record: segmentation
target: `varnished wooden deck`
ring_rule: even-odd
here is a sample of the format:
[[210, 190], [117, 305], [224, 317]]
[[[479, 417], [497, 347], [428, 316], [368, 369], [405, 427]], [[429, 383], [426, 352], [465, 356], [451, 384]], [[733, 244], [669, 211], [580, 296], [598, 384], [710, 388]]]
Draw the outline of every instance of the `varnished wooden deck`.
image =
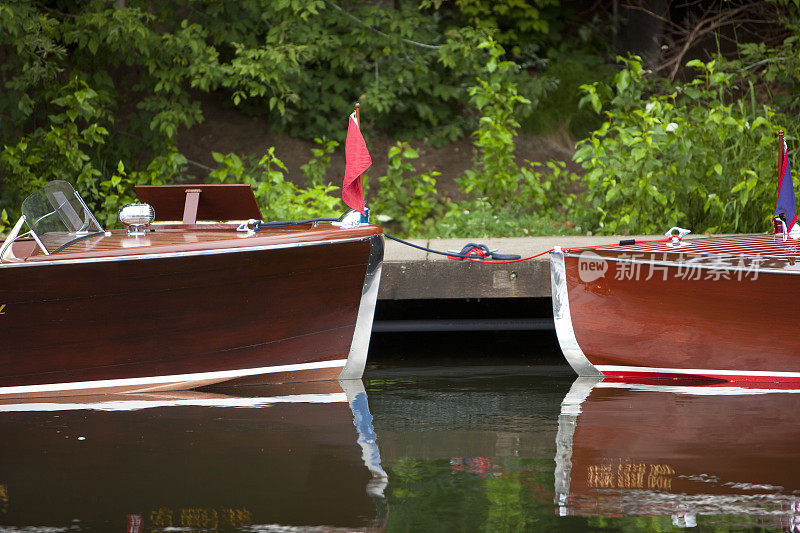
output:
[[691, 239], [684, 239], [681, 243], [663, 242], [646, 242], [629, 245], [617, 245], [592, 248], [564, 249], [568, 255], [579, 256], [589, 251], [605, 259], [648, 263], [687, 264], [724, 269], [768, 269], [789, 272], [800, 272], [800, 241], [788, 237], [784, 240], [783, 235], [753, 234]]
[[[31, 257], [27, 258], [25, 262], [57, 261], [82, 258], [125, 256], [198, 251], [301, 244], [358, 239], [381, 233], [379, 226], [363, 226], [356, 228], [342, 229], [328, 224], [310, 225], [265, 229], [253, 234], [236, 231], [236, 225], [217, 224], [212, 226], [185, 226], [155, 227], [142, 236], [129, 236], [125, 230], [113, 230], [109, 236], [101, 235], [88, 237], [73, 243], [57, 254], [45, 255], [37, 248]], [[46, 247], [52, 251], [73, 238], [64, 234], [49, 233], [40, 237]]]
[[800, 241], [790, 238], [784, 240], [782, 235], [753, 234], [749, 235], [740, 235], [716, 237], [707, 237], [695, 239], [688, 238], [678, 245], [668, 242], [645, 242], [640, 244], [621, 246], [612, 246], [599, 248], [595, 251], [603, 250], [624, 253], [658, 253], [677, 254], [686, 253], [710, 255], [758, 255], [768, 257], [800, 257]]

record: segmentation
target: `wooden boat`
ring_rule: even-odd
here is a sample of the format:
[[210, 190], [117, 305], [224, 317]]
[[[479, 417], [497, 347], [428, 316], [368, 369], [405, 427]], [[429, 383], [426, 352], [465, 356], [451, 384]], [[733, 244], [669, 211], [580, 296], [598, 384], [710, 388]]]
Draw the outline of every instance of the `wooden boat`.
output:
[[184, 391], [45, 398], [0, 399], [0, 530], [7, 531], [269, 531], [385, 531], [388, 510], [383, 493], [388, 479], [382, 468], [366, 394], [360, 379], [232, 388], [214, 392]]
[[[555, 501], [558, 515], [611, 516], [635, 515], [671, 517], [674, 524], [683, 527], [700, 524], [704, 515], [727, 515], [725, 519], [738, 523], [758, 519], [761, 527], [783, 527], [785, 531], [794, 530], [800, 520], [800, 461], [795, 444], [800, 436], [798, 421], [799, 388], [787, 385], [712, 383], [698, 385], [693, 380], [669, 382], [658, 379], [634, 381], [611, 378], [578, 378], [562, 403], [556, 442]], [[719, 524], [719, 518], [705, 522]]]
[[573, 250], [558, 250], [551, 254], [551, 277], [555, 325], [561, 348], [573, 369], [581, 376], [599, 375], [621, 377], [699, 378], [734, 381], [800, 382], [800, 339], [793, 324], [794, 296], [800, 293], [800, 242], [785, 235], [761, 234], [687, 239], [676, 236], [660, 241]]
[[[284, 382], [358, 378], [363, 374], [383, 257], [383, 232], [378, 226], [356, 223], [348, 227], [312, 222], [279, 227], [264, 225], [249, 185], [137, 186], [137, 194], [152, 205], [137, 204], [121, 214], [129, 230], [104, 231], [78, 194], [66, 182], [52, 182], [23, 202], [23, 216], [0, 252], [0, 395], [39, 395], [187, 389], [230, 380]], [[24, 220], [33, 230], [26, 239], [16, 238]], [[160, 220], [177, 222], [148, 225], [151, 207]], [[203, 220], [250, 220], [243, 223], [197, 223]]]

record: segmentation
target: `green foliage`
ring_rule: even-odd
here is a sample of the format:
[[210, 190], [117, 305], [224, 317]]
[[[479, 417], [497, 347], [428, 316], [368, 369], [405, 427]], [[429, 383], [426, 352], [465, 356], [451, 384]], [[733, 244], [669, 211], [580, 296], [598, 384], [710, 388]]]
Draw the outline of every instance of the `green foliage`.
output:
[[575, 227], [562, 215], [554, 212], [542, 213], [523, 205], [514, 205], [499, 209], [492, 206], [484, 199], [474, 199], [451, 204], [447, 212], [438, 220], [433, 228], [422, 236], [447, 238], [522, 237], [540, 235], [572, 235], [581, 233], [581, 227]]
[[441, 174], [435, 171], [423, 173], [417, 176], [411, 177], [406, 174], [416, 172], [411, 160], [419, 157], [418, 152], [406, 143], [398, 141], [388, 152], [388, 165], [387, 174], [378, 178], [379, 187], [378, 192], [370, 201], [371, 209], [380, 223], [391, 223], [399, 233], [412, 235], [420, 233], [424, 225], [431, 226], [443, 207], [437, 202], [436, 177]]
[[[457, 138], [474, 118], [463, 111], [469, 97], [465, 89], [479, 72], [489, 72], [483, 83], [519, 85], [519, 95], [543, 90], [538, 82], [514, 69], [505, 69], [494, 47], [477, 46], [488, 39], [486, 28], [452, 27], [449, 17], [437, 17], [413, 3], [396, 2], [393, 7], [369, 2], [288, 1], [246, 0], [239, 2], [168, 0], [156, 4], [144, 0], [31, 3], [23, 0], [9, 0], [0, 4], [0, 118], [0, 146], [4, 147], [0, 168], [6, 185], [0, 192], [3, 207], [16, 208], [25, 194], [47, 180], [62, 178], [71, 181], [97, 210], [117, 211], [118, 203], [131, 199], [134, 184], [186, 180], [186, 158], [177, 151], [177, 133], [204, 120], [199, 94], [215, 92], [228, 96], [230, 104], [250, 114], [267, 116], [272, 127], [302, 137], [326, 135], [342, 139], [345, 129], [342, 124], [356, 98], [361, 100], [368, 122], [380, 123], [384, 131], [441, 142]], [[325, 140], [303, 171], [313, 188], [303, 192], [264, 174], [263, 163], [239, 164], [229, 156], [211, 179], [232, 179], [240, 174], [277, 188], [274, 194], [260, 193], [265, 199], [292, 198], [296, 205], [302, 195], [306, 204], [325, 203], [324, 171], [336, 141]], [[435, 189], [434, 173], [419, 179], [408, 205], [408, 229], [415, 232], [436, 206], [429, 198]], [[519, 18], [522, 30], [543, 31], [547, 23], [537, 10], [514, 4], [508, 12], [492, 7], [493, 16]], [[473, 15], [487, 6], [472, 2]]]
[[457, 5], [464, 16], [471, 19], [475, 26], [483, 24], [497, 28], [501, 27], [514, 28], [500, 33], [507, 42], [518, 41], [523, 33], [530, 32], [547, 33], [549, 29], [548, 21], [542, 17], [541, 8], [549, 6], [557, 6], [558, 2], [554, 0], [538, 0], [533, 2], [522, 0], [507, 0], [503, 2], [499, 2], [488, 0], [456, 0]]
[[[286, 91], [266, 98], [253, 98], [239, 104], [234, 93], [234, 102], [247, 112], [258, 115], [268, 112], [271, 123], [294, 136], [305, 137], [322, 134], [342, 140], [342, 120], [352, 109], [353, 101], [361, 100], [367, 122], [378, 123], [391, 134], [406, 137], [436, 136], [440, 141], [456, 139], [462, 132], [463, 85], [474, 74], [482, 59], [475, 48], [482, 33], [469, 28], [442, 28], [435, 20], [419, 10], [414, 3], [398, 2], [393, 4], [364, 2], [276, 2], [250, 0], [241, 2], [208, 4], [196, 21], [206, 27], [213, 42], [235, 42], [267, 51], [292, 46], [293, 55], [279, 58], [279, 66], [290, 64], [293, 68], [280, 76]], [[276, 63], [271, 57], [259, 63], [270, 70]]]
[[500, 235], [524, 235], [541, 231], [548, 233], [570, 229], [557, 223], [555, 229], [548, 218], [556, 218], [572, 203], [572, 197], [567, 191], [567, 187], [576, 177], [566, 170], [564, 162], [539, 163], [527, 161], [521, 166], [514, 157], [514, 141], [519, 125], [516, 111], [518, 106], [530, 103], [528, 99], [520, 95], [515, 84], [509, 80], [507, 73], [519, 67], [515, 63], [501, 60], [505, 50], [497, 43], [489, 39], [481, 44], [481, 48], [488, 49], [491, 58], [485, 67], [484, 77], [477, 79], [478, 84], [470, 88], [471, 102], [481, 114], [477, 129], [473, 134], [476, 151], [473, 167], [467, 170], [462, 178], [457, 180], [461, 189], [468, 197], [466, 201], [450, 205], [448, 210], [434, 227], [434, 233], [441, 236], [473, 235], [477, 236]]
[[539, 233], [570, 232], [570, 227], [565, 223], [553, 223], [551, 219], [559, 217], [572, 203], [573, 197], [566, 189], [577, 178], [566, 169], [565, 163], [552, 161], [545, 164], [527, 161], [520, 166], [514, 156], [514, 140], [519, 124], [516, 118], [519, 105], [529, 103], [528, 99], [519, 94], [517, 86], [508, 74], [519, 69], [515, 63], [503, 60], [504, 50], [496, 41], [489, 39], [480, 44], [479, 49], [487, 50], [489, 58], [476, 85], [469, 88], [471, 102], [480, 115], [477, 129], [473, 134], [476, 151], [473, 166], [457, 181], [468, 199], [443, 206], [436, 197], [436, 172], [425, 173], [411, 177], [416, 171], [411, 161], [419, 157], [418, 152], [404, 142], [399, 142], [388, 151], [388, 173], [378, 179], [379, 189], [369, 202], [378, 221], [387, 225], [396, 233], [414, 236], [453, 236], [526, 235]]
[[555, 51], [548, 55], [548, 59], [544, 72], [555, 86], [549, 87], [538, 100], [535, 111], [522, 121], [522, 131], [555, 138], [572, 144], [574, 139], [581, 139], [600, 126], [602, 120], [590, 109], [582, 108], [578, 105], [582, 95], [581, 85], [599, 81], [608, 83], [612, 80], [615, 70], [604, 62], [604, 58], [596, 53], [589, 53], [577, 50]]
[[513, 472], [509, 475], [488, 479], [485, 484], [488, 507], [486, 525], [486, 531], [524, 531], [538, 520], [537, 514], [527, 500], [531, 497], [530, 492], [525, 483], [529, 478], [525, 473]]
[[[149, 3], [130, 1], [121, 9], [98, 0], [79, 5], [59, 4], [55, 8], [13, 0], [0, 4], [0, 76], [4, 84], [0, 96], [0, 172], [4, 173], [3, 204], [16, 210], [23, 197], [49, 180], [64, 179], [73, 183], [106, 224], [112, 224], [119, 203], [131, 199], [133, 184], [172, 181], [182, 174], [186, 159], [174, 149], [177, 130], [203, 120], [192, 90], [235, 89], [247, 97], [282, 95], [287, 86], [282, 80], [298, 63], [291, 64], [295, 51], [289, 46], [270, 50], [270, 56], [258, 55], [258, 49], [231, 48], [223, 60], [205, 28], [189, 20], [165, 19], [163, 12], [149, 10]], [[131, 170], [123, 175], [122, 171], [104, 180], [103, 176], [126, 166]]]
[[481, 197], [487, 197], [493, 205], [501, 203], [517, 189], [519, 178], [519, 169], [514, 160], [514, 140], [519, 124], [515, 117], [514, 112], [517, 105], [531, 103], [528, 99], [518, 94], [516, 85], [506, 75], [509, 71], [519, 67], [514, 62], [501, 60], [505, 50], [493, 40], [482, 42], [479, 48], [489, 50], [490, 58], [485, 68], [484, 78], [477, 78], [478, 84], [469, 88], [470, 101], [481, 114], [478, 129], [473, 133], [477, 154], [474, 168], [468, 170], [458, 183], [464, 192]]
[[265, 154], [258, 160], [241, 158], [234, 153], [224, 154], [213, 152], [212, 156], [218, 164], [217, 168], [209, 173], [208, 180], [214, 183], [246, 183], [252, 186], [263, 216], [265, 220], [292, 220], [338, 216], [342, 209], [340, 198], [331, 195], [339, 188], [328, 184], [313, 185], [306, 189], [299, 188], [285, 178], [286, 166], [275, 154], [275, 147], [269, 147]]
[[588, 204], [586, 223], [607, 233], [657, 233], [676, 225], [690, 228], [697, 232], [730, 232], [765, 231], [774, 202], [775, 142], [778, 128], [773, 111], [767, 106], [756, 105], [751, 85], [745, 99], [735, 99], [731, 83], [734, 74], [716, 69], [715, 62], [691, 61], [686, 65], [700, 70], [699, 75], [684, 85], [658, 91], [657, 80], [645, 78], [639, 58], [621, 59], [625, 67], [615, 76], [613, 87], [602, 83], [584, 86], [585, 96], [581, 104], [603, 109], [606, 120], [591, 136], [580, 143], [574, 159], [586, 169], [584, 180]]
[[516, 197], [520, 205], [532, 208], [538, 213], [555, 217], [560, 213], [564, 213], [574, 204], [575, 196], [570, 189], [581, 177], [567, 169], [566, 162], [557, 160], [552, 160], [545, 163], [526, 161], [527, 165], [520, 168], [522, 177]]
[[[456, 0], [455, 5], [458, 11], [458, 21], [460, 25], [480, 28], [490, 31], [500, 44], [509, 49], [514, 56], [519, 57], [539, 50], [541, 41], [551, 32], [551, 21], [555, 18], [560, 6], [558, 0], [507, 0], [500, 2], [493, 0]], [[423, 8], [432, 8], [443, 11], [450, 7], [441, 0], [426, 0], [420, 3]]]
[[482, 472], [471, 472], [457, 469], [449, 459], [422, 460], [410, 457], [400, 457], [388, 469], [389, 481], [387, 492], [388, 504], [392, 510], [388, 531], [425, 531], [433, 529], [445, 531], [483, 531], [487, 532], [546, 531], [569, 531], [575, 522], [556, 515], [553, 511], [552, 496], [546, 488], [552, 485], [552, 458], [510, 458], [496, 457], [487, 459], [487, 470]]
[[800, 5], [793, 0], [778, 0], [774, 2], [784, 10], [781, 23], [788, 34], [778, 46], [769, 46], [761, 41], [739, 43], [737, 56], [729, 61], [720, 60], [729, 72], [736, 72], [744, 79], [757, 85], [763, 97], [769, 98], [771, 105], [781, 112], [796, 114], [800, 108], [800, 45]]
[[101, 173], [93, 164], [90, 152], [96, 146], [105, 142], [108, 130], [101, 124], [106, 115], [96, 92], [77, 79], [73, 79], [60, 89], [57, 96], [50, 101], [54, 111], [48, 116], [47, 127], [38, 128], [20, 138], [15, 144], [5, 145], [0, 153], [0, 169], [6, 176], [2, 194], [4, 203], [17, 209], [24, 197], [43, 186], [48, 180], [61, 179], [75, 183], [83, 190], [87, 201], [93, 203], [100, 199], [101, 193], [97, 186], [97, 179]]
[[339, 145], [337, 141], [324, 138], [314, 138], [315, 143], [320, 146], [317, 148], [312, 148], [312, 159], [305, 164], [301, 165], [300, 169], [306, 177], [306, 182], [308, 186], [322, 185], [325, 180], [325, 175], [331, 163], [331, 156]]
[[[774, 200], [774, 137], [781, 115], [800, 110], [800, 58], [796, 5], [780, 0], [790, 18], [781, 22], [792, 34], [779, 45], [742, 44], [737, 61], [689, 62], [700, 74], [682, 85], [674, 85], [645, 73], [638, 58], [627, 59], [613, 79], [594, 46], [586, 53], [596, 19], [576, 29], [576, 40], [561, 44], [557, 35], [567, 18], [555, 0], [490, 2], [486, 0], [405, 2], [254, 0], [235, 2], [168, 0], [162, 2], [89, 0], [80, 3], [7, 0], [0, 4], [0, 203], [0, 232], [8, 225], [25, 195], [51, 179], [66, 179], [76, 186], [105, 225], [113, 225], [118, 206], [134, 199], [134, 185], [187, 181], [187, 160], [177, 149], [178, 133], [202, 121], [201, 94], [215, 92], [243, 112], [265, 117], [273, 129], [316, 140], [311, 160], [301, 167], [308, 189], [294, 186], [272, 147], [260, 158], [214, 153], [217, 166], [208, 177], [209, 181], [251, 183], [267, 218], [300, 218], [339, 213], [341, 206], [325, 176], [355, 100], [361, 100], [368, 131], [379, 128], [398, 138], [425, 138], [431, 144], [443, 143], [472, 130], [475, 149], [473, 166], [457, 181], [466, 199], [444, 203], [437, 193], [437, 172], [418, 173], [413, 166], [418, 154], [405, 142], [390, 148], [388, 172], [374, 181], [371, 207], [392, 229], [407, 235], [519, 235], [600, 229], [604, 232], [655, 232], [675, 224], [701, 231], [762, 231]], [[524, 162], [515, 157], [514, 142], [522, 122], [526, 128], [569, 139], [590, 132], [574, 157], [587, 173], [581, 180], [562, 161]]]

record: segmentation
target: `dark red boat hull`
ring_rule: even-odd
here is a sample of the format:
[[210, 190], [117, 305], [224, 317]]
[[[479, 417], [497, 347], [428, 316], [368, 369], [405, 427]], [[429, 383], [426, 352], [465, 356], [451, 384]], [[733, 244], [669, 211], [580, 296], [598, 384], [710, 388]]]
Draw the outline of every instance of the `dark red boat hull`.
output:
[[591, 373], [613, 376], [688, 378], [707, 378], [735, 381], [800, 382], [800, 339], [794, 326], [793, 312], [796, 295], [800, 294], [800, 275], [790, 270], [767, 268], [756, 271], [736, 267], [736, 257], [730, 258], [725, 266], [715, 268], [700, 262], [696, 272], [687, 276], [687, 266], [671, 257], [642, 254], [643, 260], [634, 263], [617, 252], [593, 256], [599, 276], [585, 274], [586, 258], [579, 253], [567, 253], [562, 260], [571, 333], [559, 337], [571, 337], [589, 364], [573, 365], [581, 376]]
[[4, 307], [1, 317], [0, 394], [45, 394], [64, 390], [64, 386], [48, 387], [42, 385], [63, 384], [73, 393], [87, 386], [95, 393], [110, 387], [120, 390], [147, 390], [185, 388], [255, 375], [277, 382], [334, 379], [340, 375], [351, 347], [371, 251], [370, 235], [347, 240], [269, 247], [216, 249], [206, 252], [154, 254], [145, 258], [63, 260], [3, 269], [0, 302]]

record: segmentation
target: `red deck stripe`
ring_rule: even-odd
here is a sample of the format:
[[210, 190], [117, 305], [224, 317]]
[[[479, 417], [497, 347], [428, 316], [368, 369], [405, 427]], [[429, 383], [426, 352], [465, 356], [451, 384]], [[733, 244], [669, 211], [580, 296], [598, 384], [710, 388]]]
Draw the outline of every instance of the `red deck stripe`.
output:
[[784, 242], [780, 236], [766, 235], [749, 235], [745, 236], [707, 238], [695, 240], [686, 240], [691, 245], [680, 247], [671, 247], [664, 243], [645, 243], [636, 245], [601, 248], [596, 250], [613, 251], [630, 255], [638, 253], [656, 253], [672, 255], [756, 255], [778, 257], [800, 257], [800, 243], [791, 239]]

